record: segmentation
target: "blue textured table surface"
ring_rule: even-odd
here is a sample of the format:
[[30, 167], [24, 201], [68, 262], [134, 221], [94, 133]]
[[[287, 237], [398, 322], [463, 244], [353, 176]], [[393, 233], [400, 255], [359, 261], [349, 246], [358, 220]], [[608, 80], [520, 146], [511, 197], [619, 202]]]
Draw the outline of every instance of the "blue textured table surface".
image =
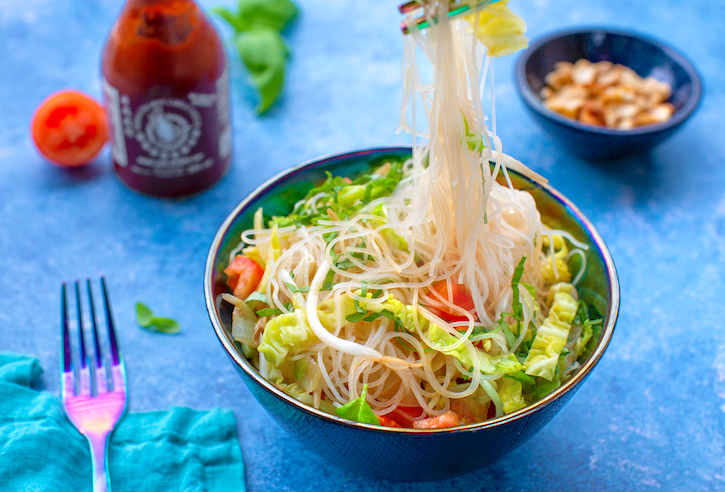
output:
[[[144, 411], [182, 405], [203, 409], [218, 406], [235, 409], [249, 490], [411, 490], [725, 490], [725, 332], [721, 315], [725, 285], [725, 120], [725, 45], [721, 33], [725, 18], [725, 5], [719, 0], [636, 2], [617, 0], [515, 0], [512, 5], [527, 21], [532, 38], [556, 29], [595, 24], [633, 29], [673, 44], [692, 60], [704, 78], [705, 96], [699, 112], [674, 137], [647, 155], [603, 166], [590, 164], [566, 154], [530, 120], [516, 94], [511, 77], [516, 56], [495, 61], [498, 126], [505, 150], [544, 175], [590, 217], [608, 243], [619, 271], [622, 290], [621, 314], [614, 338], [601, 363], [563, 411], [528, 443], [490, 467], [446, 482], [415, 485], [378, 482], [343, 471], [310, 453], [278, 427], [251, 396], [224, 355], [207, 319], [202, 290], [203, 266], [212, 237], [228, 212], [252, 189], [281, 170], [318, 155], [385, 144], [408, 144], [410, 136], [395, 134], [400, 115], [402, 45], [395, 0], [358, 1], [300, 0], [302, 14], [286, 35], [293, 50], [284, 97], [268, 115], [256, 117], [254, 96], [236, 54], [230, 51], [234, 134], [234, 168], [217, 186], [199, 196], [175, 201], [154, 199], [131, 192], [115, 178], [107, 151], [90, 167], [72, 173], [49, 165], [36, 154], [27, 132], [34, 107], [50, 93], [63, 88], [78, 88], [100, 98], [99, 58], [104, 39], [121, 8], [122, 0], [1, 0], [0, 5], [0, 295], [0, 348], [38, 356], [45, 367], [44, 388], [58, 393], [59, 287], [61, 280], [107, 275], [130, 379], [130, 411]], [[183, 328], [179, 336], [154, 335], [135, 326], [134, 306], [141, 299], [160, 313], [178, 318]], [[206, 8], [233, 0], [204, 0]]]

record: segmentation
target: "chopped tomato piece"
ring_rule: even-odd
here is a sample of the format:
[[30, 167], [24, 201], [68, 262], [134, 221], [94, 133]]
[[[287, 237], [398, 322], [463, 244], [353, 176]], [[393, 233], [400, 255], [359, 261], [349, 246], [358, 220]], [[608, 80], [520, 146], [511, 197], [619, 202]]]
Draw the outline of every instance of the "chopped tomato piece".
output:
[[401, 427], [401, 425], [391, 418], [387, 416], [378, 416], [379, 422], [380, 420], [380, 425], [390, 427]]
[[245, 256], [237, 255], [224, 272], [227, 276], [227, 283], [236, 297], [245, 300], [258, 286], [264, 274], [264, 269], [255, 261]]
[[77, 167], [90, 162], [100, 151], [107, 141], [108, 133], [106, 115], [102, 106], [91, 98], [79, 92], [68, 90], [55, 93], [43, 101], [34, 114], [31, 129], [33, 139], [40, 153], [54, 164], [64, 167]]
[[442, 415], [428, 418], [413, 422], [413, 427], [417, 429], [421, 429], [442, 428], [460, 425], [460, 420], [458, 415], [454, 411], [449, 411]]
[[[444, 280], [432, 284], [432, 289], [436, 291], [441, 297], [461, 308], [467, 311], [471, 311], [475, 308], [472, 298], [468, 289], [465, 285], [452, 282], [451, 285], [452, 296], [450, 299], [447, 284]], [[453, 313], [440, 309], [443, 319], [450, 321], [464, 321], [469, 318], [458, 313]]]
[[411, 428], [413, 420], [419, 419], [425, 415], [421, 407], [410, 407], [398, 406], [394, 411], [386, 415], [389, 419], [393, 420], [402, 427]]

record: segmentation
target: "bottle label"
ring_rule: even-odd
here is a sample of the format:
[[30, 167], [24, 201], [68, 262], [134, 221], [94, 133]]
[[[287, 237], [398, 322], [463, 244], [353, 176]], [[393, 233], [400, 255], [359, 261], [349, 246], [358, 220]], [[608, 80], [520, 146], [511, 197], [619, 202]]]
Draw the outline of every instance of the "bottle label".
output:
[[154, 99], [135, 97], [122, 93], [104, 79], [104, 88], [112, 129], [112, 154], [116, 164], [137, 175], [169, 178], [190, 176], [210, 168], [219, 162], [229, 158], [231, 151], [231, 133], [228, 92], [228, 78], [226, 70], [208, 91], [199, 90], [190, 92], [184, 97], [159, 97]]

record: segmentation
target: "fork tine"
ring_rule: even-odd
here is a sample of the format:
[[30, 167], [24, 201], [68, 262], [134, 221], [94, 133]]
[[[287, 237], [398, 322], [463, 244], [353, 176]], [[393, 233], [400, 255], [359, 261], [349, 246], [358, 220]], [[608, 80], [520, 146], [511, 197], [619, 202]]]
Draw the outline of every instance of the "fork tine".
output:
[[87, 352], [85, 347], [83, 314], [80, 293], [79, 282], [76, 280], [74, 285], [75, 289], [78, 330], [78, 336], [80, 352], [79, 386], [80, 387], [79, 394], [84, 395], [91, 394], [92, 390]]
[[96, 314], [93, 297], [91, 284], [90, 279], [86, 278], [86, 287], [91, 318], [92, 331], [93, 335], [95, 354], [95, 360], [97, 368], [101, 367], [102, 363], [101, 358], [101, 352], [99, 340], [98, 333], [96, 318]]
[[62, 340], [61, 363], [61, 392], [64, 399], [74, 394], [75, 390], [74, 388], [75, 384], [73, 373], [73, 368], [70, 341], [70, 337], [68, 316], [67, 295], [66, 291], [67, 287], [65, 281], [61, 285], [61, 321]]
[[92, 368], [92, 372], [95, 380], [96, 390], [98, 394], [106, 393], [108, 391], [107, 374], [103, 361], [99, 336], [97, 323], [95, 305], [90, 278], [86, 278], [86, 287], [90, 313], [95, 355], [95, 367]]
[[105, 277], [101, 277], [101, 287], [103, 298], [111, 351], [112, 365], [113, 392], [123, 390], [125, 393], [125, 388], [126, 380], [122, 354], [118, 344], [112, 312]]

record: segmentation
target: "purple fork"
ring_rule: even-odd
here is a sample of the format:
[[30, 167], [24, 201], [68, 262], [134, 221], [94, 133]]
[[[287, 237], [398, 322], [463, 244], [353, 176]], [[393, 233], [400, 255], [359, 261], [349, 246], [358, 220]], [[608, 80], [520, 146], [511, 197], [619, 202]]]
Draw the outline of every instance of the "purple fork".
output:
[[108, 472], [107, 445], [111, 434], [125, 412], [127, 400], [127, 386], [123, 359], [117, 340], [105, 278], [100, 278], [110, 349], [110, 372], [107, 363], [102, 356], [90, 279], [86, 280], [86, 286], [94, 346], [94, 359], [92, 363], [87, 354], [84, 338], [84, 325], [79, 282], [75, 281], [75, 293], [78, 333], [79, 357], [75, 363], [72, 356], [68, 314], [68, 307], [65, 282], [61, 287], [62, 345], [61, 358], [61, 390], [63, 406], [69, 419], [78, 430], [89, 441], [92, 457], [93, 479], [93, 492], [106, 492], [111, 490]]

